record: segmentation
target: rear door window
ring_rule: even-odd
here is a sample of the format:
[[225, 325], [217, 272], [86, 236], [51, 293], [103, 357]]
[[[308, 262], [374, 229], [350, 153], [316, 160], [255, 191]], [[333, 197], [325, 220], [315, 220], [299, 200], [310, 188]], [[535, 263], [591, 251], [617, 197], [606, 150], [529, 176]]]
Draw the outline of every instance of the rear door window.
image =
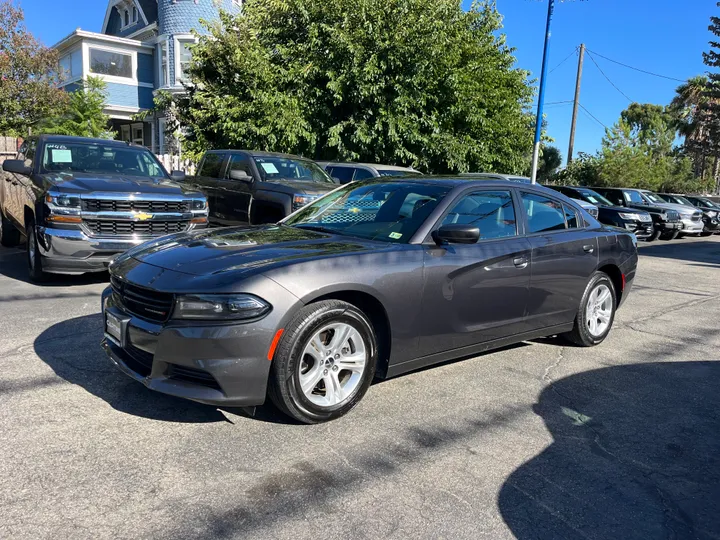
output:
[[365, 169], [361, 168], [357, 168], [355, 171], [354, 180], [362, 180], [370, 178], [373, 178], [373, 174], [369, 171]]
[[517, 226], [512, 197], [510, 191], [483, 191], [470, 194], [461, 198], [452, 208], [443, 221], [443, 225], [453, 224], [474, 225], [480, 229], [480, 239], [488, 239], [508, 237], [517, 235]]
[[353, 167], [344, 167], [334, 166], [328, 168], [328, 174], [339, 181], [344, 184], [352, 181], [355, 170]]
[[535, 233], [565, 230], [566, 226], [565, 212], [562, 203], [544, 196], [532, 193], [523, 192], [521, 196], [525, 210], [528, 222], [528, 233]]
[[564, 209], [566, 222], [567, 224], [567, 228], [570, 229], [581, 228], [582, 224], [575, 210], [568, 206], [563, 206]]
[[213, 152], [206, 154], [198, 176], [213, 178], [219, 178], [222, 164], [227, 154]]

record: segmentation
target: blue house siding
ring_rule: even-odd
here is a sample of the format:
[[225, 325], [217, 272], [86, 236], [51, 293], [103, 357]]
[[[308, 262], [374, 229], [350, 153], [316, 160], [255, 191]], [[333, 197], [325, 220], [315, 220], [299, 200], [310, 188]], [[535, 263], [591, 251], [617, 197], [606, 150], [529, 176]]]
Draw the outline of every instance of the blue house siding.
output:
[[188, 33], [195, 30], [202, 34], [207, 33], [200, 20], [213, 20], [218, 18], [219, 12], [218, 6], [223, 10], [230, 12], [236, 12], [237, 8], [231, 0], [198, 0], [197, 4], [192, 0], [172, 0], [158, 0], [158, 7], [159, 29], [161, 34], [175, 34]]
[[112, 82], [107, 82], [108, 100], [108, 105], [149, 109], [153, 107], [153, 89], [146, 87], [140, 87]]
[[147, 83], [154, 84], [155, 72], [154, 56], [151, 54], [138, 53], [137, 58], [138, 69], [137, 76], [138, 81], [142, 83]]

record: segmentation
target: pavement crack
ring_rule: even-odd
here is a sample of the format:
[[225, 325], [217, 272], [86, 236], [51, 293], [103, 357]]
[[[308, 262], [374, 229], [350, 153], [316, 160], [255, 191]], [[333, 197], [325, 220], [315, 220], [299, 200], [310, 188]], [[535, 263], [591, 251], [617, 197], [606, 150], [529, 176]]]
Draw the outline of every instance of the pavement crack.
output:
[[548, 383], [552, 383], [553, 379], [550, 376], [551, 371], [559, 367], [560, 364], [564, 358], [565, 346], [559, 348], [560, 349], [557, 357], [553, 364], [552, 364], [546, 368], [544, 373], [542, 377], [542, 380]]

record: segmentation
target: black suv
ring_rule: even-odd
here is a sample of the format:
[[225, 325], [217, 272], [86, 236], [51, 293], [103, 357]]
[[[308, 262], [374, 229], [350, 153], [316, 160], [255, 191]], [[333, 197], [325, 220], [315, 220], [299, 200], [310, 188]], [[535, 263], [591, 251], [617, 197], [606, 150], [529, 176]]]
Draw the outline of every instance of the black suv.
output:
[[677, 204], [683, 204], [690, 205], [701, 210], [703, 214], [702, 218], [704, 226], [702, 236], [708, 236], [720, 231], [720, 223], [719, 219], [720, 211], [720, 204], [714, 203], [707, 198], [695, 196], [686, 196], [671, 194], [660, 193], [659, 196], [666, 201]]
[[683, 224], [678, 211], [658, 205], [652, 204], [642, 197], [639, 190], [630, 188], [616, 188], [594, 187], [592, 189], [619, 207], [626, 207], [645, 211], [650, 214], [653, 220], [655, 232], [648, 240], [654, 240], [659, 237], [665, 240], [671, 240], [677, 237], [680, 232], [683, 228]]
[[208, 196], [210, 225], [223, 226], [242, 224], [275, 223], [301, 207], [339, 186], [322, 168], [312, 161], [298, 156], [268, 152], [241, 150], [215, 150], [206, 152], [200, 163], [197, 176], [188, 178], [187, 182]]
[[634, 233], [637, 238], [650, 241], [657, 238], [651, 214], [647, 211], [636, 209], [629, 211], [627, 207], [614, 205], [611, 201], [589, 188], [583, 187], [561, 186], [548, 186], [548, 187], [572, 198], [582, 200], [597, 206], [599, 211], [598, 219], [601, 223], [622, 228]]

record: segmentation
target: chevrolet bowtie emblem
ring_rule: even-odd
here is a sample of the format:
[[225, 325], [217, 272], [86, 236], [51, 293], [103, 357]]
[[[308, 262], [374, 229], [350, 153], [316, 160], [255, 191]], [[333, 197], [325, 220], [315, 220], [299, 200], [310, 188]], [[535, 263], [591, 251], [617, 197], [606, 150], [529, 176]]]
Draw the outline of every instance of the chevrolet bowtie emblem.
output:
[[136, 213], [133, 217], [139, 220], [142, 221], [148, 220], [153, 218], [153, 214], [145, 213]]

